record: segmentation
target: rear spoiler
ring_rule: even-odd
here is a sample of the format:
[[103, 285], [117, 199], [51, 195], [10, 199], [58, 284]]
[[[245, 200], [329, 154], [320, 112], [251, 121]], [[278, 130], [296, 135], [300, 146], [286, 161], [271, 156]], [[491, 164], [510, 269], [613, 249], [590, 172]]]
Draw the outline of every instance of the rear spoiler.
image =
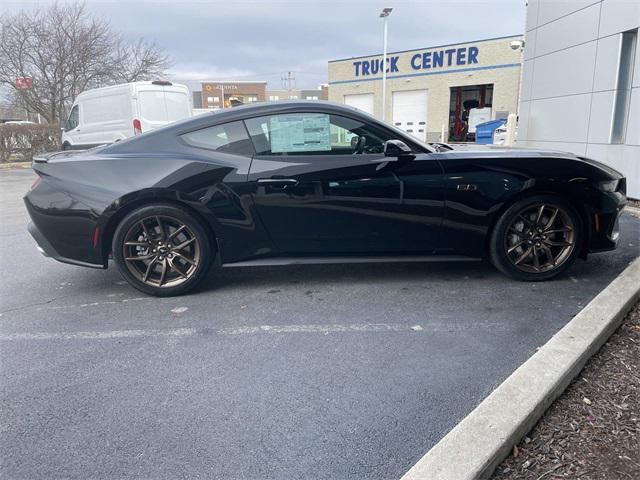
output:
[[35, 155], [34, 154], [33, 161], [34, 164], [39, 163], [47, 163], [51, 160], [58, 158], [56, 157], [65, 158], [76, 155], [80, 153], [86, 152], [86, 150], [63, 150], [65, 151], [47, 152]]

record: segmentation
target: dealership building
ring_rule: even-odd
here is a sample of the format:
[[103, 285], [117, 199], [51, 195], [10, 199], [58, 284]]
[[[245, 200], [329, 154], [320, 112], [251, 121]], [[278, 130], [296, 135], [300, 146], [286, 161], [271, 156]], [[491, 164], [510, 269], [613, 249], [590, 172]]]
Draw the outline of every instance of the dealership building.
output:
[[522, 53], [518, 42], [522, 40], [522, 35], [518, 35], [387, 53], [386, 105], [382, 106], [382, 54], [329, 61], [328, 68], [329, 89], [329, 100], [350, 105], [382, 118], [389, 122], [424, 141], [463, 141], [473, 139], [474, 125], [483, 121], [506, 117], [511, 113], [517, 112], [520, 81]]
[[517, 146], [551, 149], [574, 152], [606, 163], [621, 171], [627, 178], [627, 192], [630, 197], [640, 198], [640, 47], [638, 40], [640, 21], [640, 2], [616, 0], [575, 0], [571, 2], [559, 0], [530, 0], [527, 9], [523, 75]]
[[315, 89], [268, 90], [266, 81], [211, 80], [203, 82], [201, 91], [193, 92], [193, 106], [197, 109], [217, 109], [230, 107], [234, 104], [243, 104], [268, 101], [293, 100], [328, 100], [328, 86], [324, 84]]

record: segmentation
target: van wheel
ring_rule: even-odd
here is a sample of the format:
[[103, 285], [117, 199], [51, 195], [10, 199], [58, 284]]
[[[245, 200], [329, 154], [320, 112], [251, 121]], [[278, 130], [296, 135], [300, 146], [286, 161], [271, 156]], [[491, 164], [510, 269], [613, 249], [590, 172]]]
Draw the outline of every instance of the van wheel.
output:
[[62, 146], [62, 150], [64, 151], [71, 150], [71, 145], [69, 143], [65, 142]]
[[553, 195], [533, 195], [516, 202], [504, 212], [496, 224], [491, 235], [490, 252], [491, 261], [496, 268], [514, 279], [528, 281], [541, 281], [553, 278], [565, 271], [574, 261], [582, 246], [583, 239], [583, 228], [581, 219], [572, 206], [560, 198]]
[[164, 297], [182, 294], [195, 287], [205, 276], [211, 264], [212, 250], [210, 239], [200, 222], [186, 210], [177, 206], [163, 204], [142, 207], [128, 214], [119, 224], [114, 234], [112, 249], [114, 259], [121, 273], [132, 286], [147, 294]]

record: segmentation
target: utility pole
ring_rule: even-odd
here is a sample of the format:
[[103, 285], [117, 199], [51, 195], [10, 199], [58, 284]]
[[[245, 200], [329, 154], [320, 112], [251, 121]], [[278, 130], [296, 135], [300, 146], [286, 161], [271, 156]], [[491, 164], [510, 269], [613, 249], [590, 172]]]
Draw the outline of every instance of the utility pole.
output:
[[387, 50], [387, 20], [393, 8], [384, 8], [380, 14], [380, 18], [383, 18], [383, 48], [382, 73], [382, 112], [381, 119], [385, 122], [386, 98], [386, 72]]
[[295, 76], [291, 74], [293, 72], [289, 71], [286, 76], [282, 76], [281, 79], [283, 89], [285, 89], [290, 92], [294, 87], [295, 89]]

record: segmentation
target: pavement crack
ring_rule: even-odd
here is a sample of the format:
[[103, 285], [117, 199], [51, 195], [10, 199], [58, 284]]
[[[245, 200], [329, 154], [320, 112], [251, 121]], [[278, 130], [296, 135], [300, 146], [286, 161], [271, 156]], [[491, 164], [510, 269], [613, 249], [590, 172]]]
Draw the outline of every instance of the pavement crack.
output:
[[63, 296], [58, 296], [43, 302], [38, 302], [20, 306], [5, 310], [0, 311], [0, 315], [5, 315], [3, 314], [19, 311], [26, 310], [30, 308], [48, 305], [54, 302], [68, 297], [68, 295]]

